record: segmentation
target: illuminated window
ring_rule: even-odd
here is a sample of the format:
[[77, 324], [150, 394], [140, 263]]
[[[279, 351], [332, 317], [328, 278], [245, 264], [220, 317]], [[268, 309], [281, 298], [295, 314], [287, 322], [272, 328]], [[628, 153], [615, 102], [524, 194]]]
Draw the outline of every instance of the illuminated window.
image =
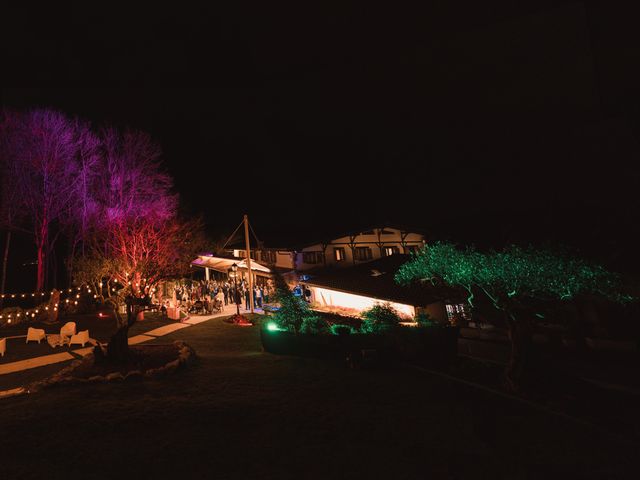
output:
[[313, 264], [324, 263], [324, 253], [322, 252], [303, 252], [303, 262], [307, 264]]
[[335, 247], [334, 250], [334, 257], [336, 262], [340, 262], [345, 260], [345, 249], [342, 247]]
[[387, 246], [389, 247], [384, 247], [384, 249], [383, 251], [385, 256], [389, 256], [400, 253], [399, 252], [399, 248], [396, 246]]
[[373, 259], [372, 258], [372, 251], [370, 247], [356, 247], [355, 252], [355, 259], [359, 261], [364, 261]]

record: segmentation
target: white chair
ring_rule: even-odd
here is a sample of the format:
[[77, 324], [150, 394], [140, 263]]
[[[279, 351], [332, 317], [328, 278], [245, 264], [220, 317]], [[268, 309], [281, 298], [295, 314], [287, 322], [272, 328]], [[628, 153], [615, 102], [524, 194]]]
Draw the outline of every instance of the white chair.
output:
[[2, 338], [1, 340], [0, 338], [0, 356], [4, 357], [5, 351], [6, 353], [6, 338]]
[[46, 338], [46, 334], [44, 329], [39, 329], [31, 327], [29, 327], [28, 330], [25, 344], [26, 343], [30, 341], [37, 341], [39, 344], [41, 340], [42, 340]]
[[76, 334], [72, 335], [69, 341], [69, 346], [73, 344], [80, 344], [84, 347], [85, 343], [88, 343], [90, 339], [88, 330], [83, 330], [85, 331], [81, 331]]
[[76, 323], [74, 322], [66, 322], [62, 327], [60, 331], [60, 338], [61, 342], [65, 342], [69, 336], [70, 337], [71, 337], [76, 334]]

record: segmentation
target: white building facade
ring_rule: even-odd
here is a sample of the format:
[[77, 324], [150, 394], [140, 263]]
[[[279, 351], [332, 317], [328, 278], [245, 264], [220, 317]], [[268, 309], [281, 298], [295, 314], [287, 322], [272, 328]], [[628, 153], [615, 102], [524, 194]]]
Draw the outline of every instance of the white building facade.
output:
[[[252, 257], [265, 264], [285, 269], [301, 271], [327, 267], [349, 267], [396, 254], [407, 254], [416, 252], [425, 245], [425, 235], [395, 227], [377, 227], [372, 229], [347, 234], [331, 239], [319, 241], [302, 247], [279, 249], [264, 247], [252, 252]], [[232, 252], [235, 257], [242, 258], [246, 257], [246, 251], [237, 249]]]

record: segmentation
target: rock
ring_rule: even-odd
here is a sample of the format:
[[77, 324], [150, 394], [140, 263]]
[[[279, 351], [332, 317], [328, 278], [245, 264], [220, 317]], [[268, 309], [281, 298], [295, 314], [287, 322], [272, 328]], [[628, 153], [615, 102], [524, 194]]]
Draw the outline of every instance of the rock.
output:
[[127, 381], [135, 380], [139, 380], [143, 379], [143, 375], [141, 371], [139, 370], [135, 370], [128, 372], [124, 378], [124, 380], [129, 380]]
[[107, 381], [117, 381], [124, 380], [124, 379], [123, 375], [119, 372], [114, 372], [109, 374], [105, 377]]

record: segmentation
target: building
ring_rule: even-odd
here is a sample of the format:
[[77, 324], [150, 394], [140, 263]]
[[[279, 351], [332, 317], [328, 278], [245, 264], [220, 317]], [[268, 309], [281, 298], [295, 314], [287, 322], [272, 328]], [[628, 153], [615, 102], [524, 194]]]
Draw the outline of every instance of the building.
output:
[[346, 315], [357, 315], [377, 304], [388, 303], [407, 319], [413, 319], [417, 314], [426, 313], [435, 320], [445, 323], [455, 313], [459, 311], [464, 303], [464, 295], [455, 289], [444, 287], [436, 287], [430, 284], [403, 286], [396, 283], [394, 277], [400, 266], [410, 260], [410, 256], [405, 254], [396, 254], [343, 269], [324, 269], [305, 276], [300, 282], [305, 298], [315, 309], [329, 311]]
[[[379, 226], [374, 228], [341, 234], [334, 236], [301, 243], [282, 246], [270, 245], [259, 245], [251, 257], [266, 265], [271, 265], [285, 271], [293, 271], [302, 272], [320, 268], [335, 267], [350, 267], [382, 258], [399, 254], [407, 254], [415, 252], [425, 244], [425, 235], [399, 227]], [[246, 250], [242, 248], [236, 248], [228, 251], [236, 258], [246, 258]]]

